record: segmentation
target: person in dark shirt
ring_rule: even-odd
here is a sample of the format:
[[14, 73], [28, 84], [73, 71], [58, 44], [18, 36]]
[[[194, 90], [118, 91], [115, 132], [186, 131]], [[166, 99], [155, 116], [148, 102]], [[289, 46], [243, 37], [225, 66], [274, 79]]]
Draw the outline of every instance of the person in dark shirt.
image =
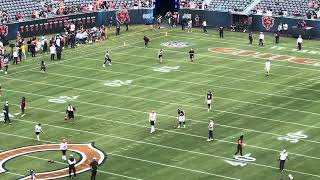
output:
[[59, 60], [61, 60], [62, 52], [62, 46], [56, 46], [56, 52], [58, 61]]
[[211, 107], [213, 96], [213, 92], [212, 94], [211, 90], [209, 90], [206, 96], [206, 100], [208, 108], [208, 113], [210, 111], [212, 106]]
[[195, 52], [192, 47], [189, 52], [190, 60], [192, 62], [194, 62], [194, 56]]
[[239, 152], [241, 156], [243, 156], [242, 149], [243, 151], [244, 142], [243, 138], [245, 137], [242, 135], [241, 135], [237, 142], [237, 150], [235, 154], [236, 156]]
[[11, 124], [11, 123], [9, 115], [9, 106], [8, 101], [6, 101], [3, 108], [4, 120], [4, 124], [7, 124], [7, 122], [10, 126]]
[[91, 180], [95, 180], [96, 178], [97, 171], [98, 167], [98, 163], [95, 157], [94, 157], [92, 162], [90, 163], [91, 171]]
[[143, 37], [145, 48], [149, 47], [148, 46], [149, 41], [150, 43], [150, 39], [146, 36]]
[[43, 74], [44, 73], [46, 72], [46, 65], [44, 61], [41, 61], [40, 70]]
[[121, 28], [120, 22], [117, 22], [116, 25], [116, 36], [120, 35], [120, 26]]
[[219, 27], [219, 37], [222, 38], [224, 37], [224, 27]]
[[279, 42], [280, 34], [281, 33], [277, 32], [275, 34], [275, 41], [277, 45]]
[[249, 40], [249, 44], [252, 45], [253, 43], [253, 35], [251, 31], [249, 34], [249, 38], [248, 36]]
[[25, 97], [22, 97], [20, 108], [21, 108], [21, 117], [24, 117], [25, 116], [25, 112], [27, 104], [26, 99]]

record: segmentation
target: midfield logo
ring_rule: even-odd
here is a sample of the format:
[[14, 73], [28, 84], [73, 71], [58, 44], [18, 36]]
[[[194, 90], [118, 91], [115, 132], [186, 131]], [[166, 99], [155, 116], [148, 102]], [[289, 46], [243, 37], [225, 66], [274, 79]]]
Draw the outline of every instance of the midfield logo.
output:
[[[68, 151], [79, 153], [81, 157], [75, 167], [78, 173], [86, 172], [90, 170], [90, 163], [95, 156], [99, 165], [102, 164], [106, 157], [104, 153], [100, 150], [96, 148], [93, 144], [68, 144]], [[33, 153], [39, 152], [56, 151], [60, 151], [60, 147], [59, 144], [45, 144], [41, 145], [28, 146], [5, 151], [0, 153], [0, 174], [10, 170], [5, 169], [5, 163], [14, 158], [28, 154]], [[69, 173], [68, 172], [68, 167], [64, 167], [66, 168], [56, 170], [38, 173], [36, 172], [37, 179], [42, 180], [57, 179], [65, 177], [68, 177]], [[30, 180], [30, 176], [25, 176], [27, 177], [20, 178], [20, 180]]]

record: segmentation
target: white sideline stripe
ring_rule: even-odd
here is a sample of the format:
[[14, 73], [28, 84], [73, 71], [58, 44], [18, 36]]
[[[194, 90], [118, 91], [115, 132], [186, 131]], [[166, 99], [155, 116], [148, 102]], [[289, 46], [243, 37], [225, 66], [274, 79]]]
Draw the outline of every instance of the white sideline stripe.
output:
[[[98, 91], [84, 89], [58, 85], [44, 83], [38, 82], [29, 81], [25, 80], [20, 80], [23, 81], [24, 81], [37, 84], [41, 84], [50, 86], [66, 88], [83, 91], [88, 92], [106, 94], [111, 95], [128, 98], [136, 99], [140, 99], [146, 101], [150, 101], [163, 103], [168, 104], [176, 104], [176, 103], [161, 101], [143, 98], [138, 97], [134, 96], [128, 96], [110, 93]], [[261, 131], [250, 129], [233, 126], [226, 125], [222, 124], [218, 124], [216, 123], [215, 125], [228, 128], [243, 130], [259, 133], [264, 134], [276, 136], [278, 137], [282, 136], [284, 136], [279, 134]], [[208, 123], [199, 120], [191, 119], [188, 118], [189, 121], [191, 121], [199, 123], [207, 124]], [[311, 140], [303, 139], [300, 140], [303, 141], [320, 144], [320, 142]], [[184, 106], [192, 107], [196, 108], [205, 109], [207, 108], [202, 108], [197, 106], [187, 105], [185, 104]], [[181, 91], [174, 91], [177, 93], [184, 93]], [[6, 79], [10, 79], [14, 80], [13, 78], [8, 78]], [[193, 94], [189, 93], [191, 94], [189, 95], [195, 95]], [[172, 116], [167, 116], [170, 117], [174, 117]]]
[[194, 172], [204, 174], [218, 177], [228, 179], [237, 180], [241, 180], [238, 178], [234, 178], [226, 176], [216, 174], [207, 172], [206, 171], [202, 171], [186, 168], [181, 167], [172, 165], [165, 164], [157, 162], [155, 162], [151, 161], [138, 158], [135, 158], [131, 157], [118, 154], [112, 153], [110, 153], [111, 156], [115, 156], [124, 158], [138, 161], [145, 162], [149, 163], [163, 166], [168, 167], [169, 167], [182, 170]]
[[[147, 160], [143, 159], [126, 156], [117, 154], [109, 153], [108, 152], [109, 157], [109, 159], [112, 155], [128, 159], [145, 162], [147, 163], [159, 165], [182, 170], [203, 174], [211, 175], [212, 176], [221, 177], [227, 179], [240, 180], [240, 179], [216, 174], [203, 171], [186, 168], [181, 167], [167, 164]], [[115, 175], [128, 178], [128, 179], [143, 180], [141, 179], [135, 178], [118, 174], [98, 170], [98, 172]], [[22, 138], [33, 139], [28, 137], [18, 136], [14, 134], [6, 133], [1, 133], [3, 134], [11, 136], [14, 136]], [[50, 159], [41, 158], [28, 155], [22, 155], [24, 156], [36, 159], [44, 160], [48, 160]], [[65, 163], [58, 161], [55, 162], [62, 164], [66, 164]]]
[[[320, 90], [309, 88], [300, 87], [291, 85], [287, 85], [275, 83], [258, 81], [254, 80], [250, 80], [245, 78], [239, 78], [227, 76], [204, 73], [200, 73], [187, 71], [179, 70], [180, 69], [174, 71], [179, 72], [185, 72], [190, 74], [194, 74], [208, 76], [219, 77], [228, 79], [232, 79], [236, 80], [252, 82], [257, 83], [267, 84], [280, 86], [297, 89], [298, 90], [308, 90], [318, 92], [320, 92]], [[116, 64], [122, 64], [134, 66], [151, 68], [154, 66], [152, 66], [137, 64], [128, 63], [116, 61]], [[120, 53], [118, 52], [114, 55], [123, 55], [128, 56], [139, 57], [147, 59], [154, 59], [147, 56], [142, 56], [129, 54], [129, 55], [125, 53]], [[174, 62], [174, 63], [178, 62], [181, 63], [189, 64], [189, 62], [176, 60], [170, 59], [166, 58], [164, 61]], [[214, 64], [213, 67], [219, 67], [228, 68], [230, 67], [215, 65]], [[91, 58], [86, 58], [86, 57], [82, 59], [98, 60], [99, 59]], [[204, 64], [196, 63], [195, 65], [200, 64], [198, 65], [202, 65]], [[257, 73], [259, 72], [263, 72], [264, 74], [264, 71], [257, 71]], [[298, 76], [289, 76], [292, 77], [300, 77]], [[206, 66], [212, 66], [212, 65], [203, 65]], [[209, 71], [213, 70], [211, 69], [207, 70]], [[266, 75], [262, 74], [260, 75], [264, 76]], [[236, 69], [238, 68], [234, 68], [232, 69]], [[253, 75], [256, 76], [256, 75], [257, 74]]]
[[[276, 94], [260, 92], [244, 89], [234, 88], [225, 86], [217, 85], [211, 85], [208, 83], [195, 82], [183, 81], [183, 82], [183, 83], [196, 85], [207, 86], [212, 86], [216, 88], [226, 89], [238, 91], [246, 92], [250, 93], [266, 95], [271, 96], [282, 97], [284, 98], [297, 100], [309, 102], [320, 103], [319, 99], [318, 101], [309, 99], [295, 97], [282, 95], [280, 94]], [[100, 71], [117, 74], [121, 74], [133, 76], [142, 77], [147, 78], [160, 80], [164, 81], [177, 82], [181, 83], [182, 81], [178, 80], [164, 78], [149, 76], [151, 75], [142, 75], [130, 73], [121, 72], [113, 71], [108, 71], [92, 68], [81, 67], [70, 65], [63, 64], [63, 66], [66, 66], [74, 68], [83, 69], [87, 70]], [[65, 75], [57, 73], [46, 73], [49, 74], [58, 75], [63, 76], [76, 78], [81, 79], [92, 80], [96, 80], [98, 79], [79, 77], [77, 76]], [[99, 80], [97, 81], [101, 81], [103, 80]], [[34, 70], [29, 70], [32, 71]]]
[[[226, 160], [233, 160], [232, 158], [228, 158], [211, 154], [201, 153], [203, 152], [191, 151], [163, 145], [157, 144], [152, 143], [143, 141], [135, 140], [130, 139], [112, 135], [102, 134], [99, 133], [82, 130], [69, 128], [43, 123], [42, 124], [46, 126], [58, 128], [62, 129], [75, 131], [83, 133], [92, 134], [104, 137], [108, 137], [116, 139], [125, 140], [125, 141], [134, 142], [140, 144], [145, 144], [149, 145], [163, 148], [168, 149], [185, 152], [195, 154], [211, 157], [214, 157]], [[293, 170], [285, 169], [285, 171], [294, 173], [306, 175], [316, 177], [320, 177], [320, 175], [318, 175], [302, 172]], [[249, 162], [247, 163], [262, 167], [274, 169], [279, 170], [277, 169], [279, 168], [266, 165], [255, 163]], [[37, 122], [22, 120], [21, 120], [15, 119], [26, 123], [30, 123], [32, 124], [37, 123]], [[99, 118], [95, 118], [93, 119], [97, 119]]]
[[[86, 102], [73, 100], [75, 101], [73, 102], [77, 102], [82, 104], [86, 104], [94, 106], [99, 106], [116, 109], [121, 110], [136, 112], [142, 113], [144, 114], [148, 114], [148, 112], [139, 111], [130, 109], [122, 108], [111, 106], [104, 105]], [[30, 93], [18, 91], [10, 90], [5, 90], [15, 92], [27, 94], [37, 96], [49, 98], [52, 98], [52, 96], [40, 95], [41, 94]], [[276, 150], [274, 149], [261, 147], [253, 145], [247, 145], [248, 147], [252, 147], [258, 149], [269, 150], [267, 151], [281, 152], [280, 150]], [[184, 133], [180, 133], [175, 131], [170, 131], [168, 130], [158, 129], [161, 130], [174, 133], [188, 135], [188, 136], [199, 137], [204, 138], [204, 137], [196, 135]], [[313, 159], [320, 159], [319, 157], [310, 156], [294, 153], [290, 153], [297, 156], [305, 157]], [[217, 139], [217, 141], [234, 144], [236, 143], [233, 142], [222, 140]], [[78, 113], [78, 116], [89, 118], [91, 118], [91, 117], [80, 115]], [[136, 124], [131, 124], [133, 125], [142, 127], [146, 127], [148, 126], [143, 126]], [[95, 118], [97, 117], [91, 119], [100, 119], [104, 120], [106, 119], [100, 118]], [[169, 116], [167, 115], [163, 115], [159, 114], [157, 115], [164, 116]], [[57, 111], [49, 110], [52, 112], [59, 112]], [[46, 109], [38, 108], [37, 109], [45, 110]], [[33, 108], [31, 107], [30, 107], [28, 108]], [[15, 106], [17, 106], [16, 104]], [[35, 107], [34, 109], [36, 109]], [[115, 120], [114, 122], [116, 122]], [[129, 122], [128, 124], [130, 124]]]

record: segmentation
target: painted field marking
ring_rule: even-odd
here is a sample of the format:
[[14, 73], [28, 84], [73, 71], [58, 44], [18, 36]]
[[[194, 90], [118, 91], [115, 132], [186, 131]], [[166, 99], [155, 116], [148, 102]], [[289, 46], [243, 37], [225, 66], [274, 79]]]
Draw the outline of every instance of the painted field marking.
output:
[[56, 103], [64, 103], [78, 99], [79, 96], [70, 96], [72, 97], [66, 96], [58, 96], [60, 97], [48, 99], [49, 102]]
[[[214, 157], [222, 159], [226, 159], [233, 160], [230, 158], [228, 158], [211, 154], [201, 153], [203, 152], [191, 151], [177, 148], [153, 143], [130, 139], [112, 135], [102, 134], [94, 132], [87, 131], [76, 129], [69, 128], [43, 123], [43, 125], [51, 127], [53, 127], [61, 129], [76, 131], [84, 133], [96, 135], [100, 136], [113, 138], [136, 143], [149, 145], [157, 147], [179, 151], [184, 152], [200, 155], [211, 157]], [[293, 170], [285, 169], [284, 171], [300, 174], [316, 177], [320, 177], [320, 175], [318, 175], [302, 172]], [[258, 166], [267, 168], [276, 169], [278, 170], [278, 167], [274, 167], [272, 166], [255, 163], [249, 162], [251, 164]], [[15, 119], [22, 122], [35, 124], [36, 122], [23, 120], [17, 119]], [[113, 153], [108, 153], [111, 154]]]
[[[168, 73], [173, 71], [177, 71], [180, 67], [181, 66], [173, 66], [175, 67], [167, 66], [164, 66], [160, 67], [152, 67], [153, 71], [165, 73]], [[150, 67], [149, 65], [148, 67]]]
[[300, 140], [308, 138], [309, 137], [302, 132], [303, 131], [297, 131], [299, 132], [291, 133], [287, 133], [286, 136], [278, 137], [277, 139], [281, 141], [287, 141], [293, 143], [298, 143]]
[[[144, 114], [148, 114], [148, 112], [146, 112], [135, 110], [130, 109], [122, 108], [111, 106], [104, 105], [92, 103], [80, 101], [74, 101], [82, 104], [86, 104], [88, 105], [106, 107], [121, 110], [136, 112], [138, 112]], [[185, 135], [199, 138], [206, 139], [207, 137], [191, 134], [181, 132], [173, 131], [162, 129], [157, 128], [158, 130], [165, 131], [173, 133]], [[281, 151], [269, 148], [261, 147], [253, 145], [247, 145], [248, 147], [252, 147], [257, 149], [261, 149], [276, 152], [281, 152]], [[320, 159], [319, 157], [310, 156], [294, 153], [290, 153], [297, 156], [299, 156], [304, 157], [312, 159]], [[233, 142], [220, 139], [216, 139], [217, 141], [232, 144], [237, 144]], [[77, 114], [79, 115], [76, 116], [83, 117], [93, 119], [99, 119], [106, 120], [102, 118], [101, 118], [85, 116]], [[23, 93], [32, 95], [44, 97], [48, 97], [49, 96], [31, 93], [23, 92]], [[147, 128], [147, 126], [140, 125], [136, 124], [127, 123], [123, 123], [123, 124], [127, 124], [139, 127], [142, 127]], [[61, 112], [50, 110], [50, 112], [54, 112], [59, 113]], [[7, 90], [10, 91], [15, 92], [19, 92], [21, 91]], [[157, 114], [160, 116], [167, 116], [169, 115], [165, 115]], [[42, 108], [33, 108], [36, 109], [40, 109]], [[119, 122], [117, 123], [121, 123], [123, 122]], [[45, 110], [45, 109], [41, 109], [43, 110]], [[31, 108], [33, 107], [28, 107]]]
[[239, 155], [234, 156], [234, 160], [230, 161], [232, 160], [223, 160], [227, 163], [233, 166], [238, 166], [243, 167], [247, 165], [249, 161], [250, 162], [255, 162], [256, 160], [256, 158], [252, 157], [251, 158], [251, 153], [247, 153], [249, 154], [246, 154], [242, 156], [237, 156]]
[[132, 80], [123, 80], [125, 81], [120, 80], [116, 80], [110, 81], [111, 80], [107, 81], [103, 84], [106, 86], [113, 87], [118, 87], [132, 85], [130, 84], [134, 81]]
[[[144, 159], [136, 158], [128, 156], [121, 155], [119, 154], [115, 154], [115, 152], [111, 153], [108, 153], [108, 157], [111, 158], [114, 156], [120, 157], [133, 160], [145, 162], [147, 163], [159, 165], [182, 170], [192, 172], [203, 174], [211, 175], [212, 176], [221, 177], [227, 179], [240, 180], [240, 179], [216, 174], [203, 171], [186, 168], [181, 167], [167, 164], [157, 162], [153, 161], [146, 160]], [[5, 133], [0, 132], [2, 134], [8, 135], [11, 136], [16, 136], [15, 134]], [[137, 179], [131, 177], [120, 175], [120, 176], [129, 178], [130, 179]], [[18, 137], [22, 138], [33, 139], [33, 138], [18, 136]], [[109, 174], [109, 172], [105, 172], [105, 171], [98, 170], [99, 172], [103, 172]], [[137, 142], [141, 144], [141, 141]], [[60, 163], [65, 164], [65, 163], [60, 162]], [[106, 136], [108, 135], [103, 135]], [[33, 157], [36, 158], [38, 157]], [[43, 159], [46, 160], [48, 159]], [[119, 176], [118, 173], [117, 175]]]

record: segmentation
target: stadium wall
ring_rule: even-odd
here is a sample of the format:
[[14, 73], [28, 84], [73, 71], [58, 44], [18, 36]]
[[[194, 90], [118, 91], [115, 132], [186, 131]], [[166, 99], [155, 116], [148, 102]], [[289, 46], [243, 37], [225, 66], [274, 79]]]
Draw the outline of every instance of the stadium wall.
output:
[[[24, 37], [37, 36], [42, 35], [58, 33], [64, 31], [64, 24], [69, 21], [69, 22], [73, 22], [77, 25], [81, 24], [85, 27], [88, 28], [96, 26], [107, 25], [111, 16], [112, 16], [114, 20], [113, 22], [114, 26], [116, 22], [116, 17], [117, 11], [115, 10], [113, 11], [107, 11], [87, 13], [75, 14], [77, 15], [62, 16], [54, 18], [44, 19], [40, 19], [29, 21], [20, 22], [1, 25], [2, 33], [4, 33], [6, 41], [7, 40], [15, 39], [18, 31], [19, 31], [23, 38]], [[153, 22], [153, 9], [132, 9], [134, 10], [129, 10], [130, 24], [148, 24]]]

